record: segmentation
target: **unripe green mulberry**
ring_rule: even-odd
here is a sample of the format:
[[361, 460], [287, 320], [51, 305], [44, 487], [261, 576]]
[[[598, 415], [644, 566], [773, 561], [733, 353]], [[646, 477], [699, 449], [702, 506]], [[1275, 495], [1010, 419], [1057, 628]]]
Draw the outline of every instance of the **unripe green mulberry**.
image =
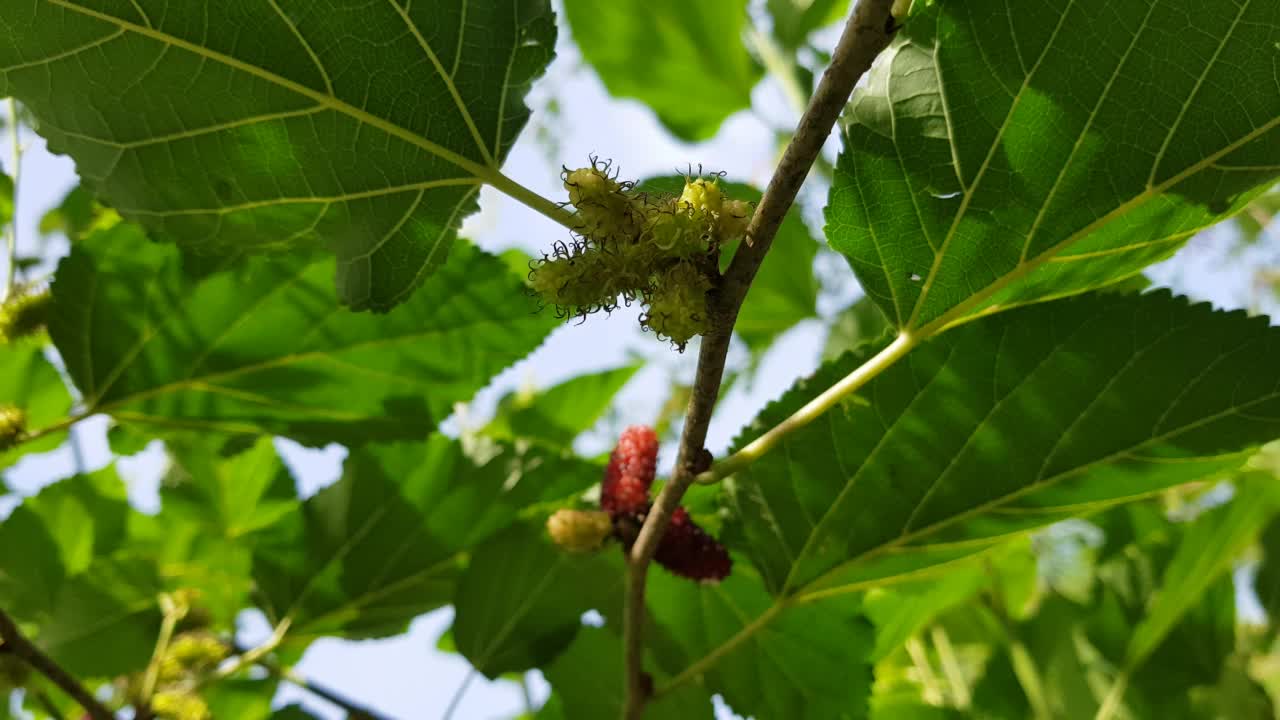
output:
[[207, 703], [199, 696], [190, 692], [174, 690], [164, 690], [156, 693], [151, 700], [151, 708], [157, 717], [166, 720], [210, 720], [211, 716]]
[[549, 536], [560, 547], [571, 552], [589, 552], [598, 549], [612, 532], [612, 521], [606, 512], [561, 509], [547, 519], [547, 528]]
[[602, 165], [593, 159], [592, 166], [573, 170], [566, 170], [563, 175], [564, 186], [569, 193], [570, 202], [577, 210], [574, 229], [585, 237], [599, 241], [611, 238], [633, 237], [638, 233], [642, 220], [642, 215], [636, 205], [635, 199], [628, 194], [631, 189], [630, 183], [620, 183], [608, 173], [610, 166], [606, 163]]
[[722, 239], [726, 241], [738, 238], [744, 235], [754, 212], [749, 202], [739, 200], [727, 200], [723, 204], [719, 219], [719, 231]]
[[214, 667], [229, 655], [230, 651], [226, 644], [211, 633], [199, 632], [192, 632], [179, 635], [172, 641], [167, 649], [166, 658], [172, 658], [188, 670], [195, 671], [203, 671]]
[[27, 416], [22, 408], [12, 405], [2, 405], [0, 409], [0, 452], [9, 449], [17, 445], [26, 431]]
[[0, 342], [6, 343], [41, 332], [46, 325], [51, 303], [51, 296], [48, 290], [38, 292], [18, 291], [0, 305]]
[[668, 339], [682, 350], [690, 338], [706, 332], [709, 326], [706, 308], [706, 294], [711, 286], [710, 281], [692, 263], [680, 262], [665, 270], [655, 284], [655, 288], [649, 297], [648, 311], [642, 321], [645, 326], [655, 331], [659, 337]]
[[694, 180], [687, 180], [679, 200], [680, 204], [699, 212], [714, 214], [721, 213], [723, 197], [718, 185], [718, 181], [699, 178]]

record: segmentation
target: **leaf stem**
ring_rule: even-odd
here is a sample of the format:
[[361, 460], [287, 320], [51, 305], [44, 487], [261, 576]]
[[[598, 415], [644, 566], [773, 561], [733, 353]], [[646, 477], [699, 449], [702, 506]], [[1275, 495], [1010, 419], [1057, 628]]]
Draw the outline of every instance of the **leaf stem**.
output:
[[675, 677], [655, 690], [654, 698], [670, 692], [683, 684], [700, 676], [769, 623], [782, 611], [789, 606], [788, 602], [780, 600], [726, 641], [682, 671]]
[[713, 483], [743, 469], [773, 449], [783, 438], [811, 423], [911, 351], [924, 338], [903, 331], [895, 340], [874, 356], [787, 418], [735, 453], [701, 474], [695, 479], [699, 483]]
[[149, 709], [158, 679], [160, 665], [172, 638], [177, 623], [187, 610], [175, 603], [170, 595], [160, 595], [160, 604], [164, 613], [161, 625], [151, 658], [144, 673], [143, 683], [137, 699], [140, 705], [137, 709], [137, 714], [146, 717], [152, 716]]
[[869, 69], [876, 56], [889, 44], [893, 24], [890, 15], [891, 0], [860, 0], [842, 33], [829, 65], [815, 90], [746, 230], [747, 241], [740, 245], [723, 277], [707, 296], [711, 329], [702, 340], [691, 400], [686, 415], [677, 462], [670, 480], [656, 499], [629, 554], [623, 625], [626, 700], [622, 715], [625, 720], [640, 720], [647, 699], [643, 665], [643, 625], [645, 618], [645, 584], [648, 566], [679, 502], [695, 478], [695, 465], [703, 453], [706, 435], [719, 392], [732, 332], [739, 310], [777, 232], [860, 77]]
[[1123, 701], [1123, 697], [1129, 681], [1129, 673], [1126, 668], [1116, 676], [1110, 689], [1096, 715], [1094, 720], [1109, 720], [1119, 709]]
[[905, 647], [913, 665], [920, 677], [920, 682], [923, 689], [923, 700], [932, 705], [942, 705], [945, 699], [945, 695], [929, 661], [927, 650], [918, 636], [914, 636], [905, 641]]
[[75, 678], [31, 642], [21, 631], [14, 620], [0, 609], [0, 651], [11, 653], [28, 664], [32, 668], [44, 676], [79, 704], [91, 720], [115, 720], [113, 713], [94, 697], [92, 693]]
[[573, 230], [577, 227], [574, 218], [574, 213], [562, 206], [537, 193], [497, 170], [489, 170], [478, 176], [482, 181], [568, 229]]
[[259, 645], [240, 653], [232, 662], [218, 669], [213, 675], [213, 680], [227, 678], [245, 668], [255, 664], [260, 664], [264, 657], [278, 647], [283, 641], [291, 625], [291, 618], [286, 617], [276, 625], [270, 637]]
[[11, 179], [13, 184], [12, 213], [7, 234], [7, 260], [6, 279], [3, 292], [0, 296], [0, 300], [6, 300], [13, 293], [16, 279], [18, 228], [18, 217], [17, 213], [20, 171], [22, 151], [20, 143], [17, 104], [14, 98], [10, 97], [7, 102], [10, 125], [10, 135], [12, 158], [12, 166]]
[[940, 625], [935, 625], [930, 630], [930, 638], [938, 655], [944, 676], [950, 689], [952, 698], [956, 707], [962, 711], [970, 709], [972, 701], [972, 695], [958, 658], [946, 630]]

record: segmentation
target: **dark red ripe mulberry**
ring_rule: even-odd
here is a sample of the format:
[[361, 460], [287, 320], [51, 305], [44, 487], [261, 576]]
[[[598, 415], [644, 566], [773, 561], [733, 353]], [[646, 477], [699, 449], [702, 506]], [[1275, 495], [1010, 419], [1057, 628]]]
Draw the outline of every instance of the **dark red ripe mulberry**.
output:
[[622, 433], [618, 443], [611, 455], [602, 484], [601, 508], [611, 514], [635, 512], [647, 503], [649, 490], [655, 476], [658, 445], [658, 439], [655, 432], [647, 426], [630, 426]]
[[677, 508], [655, 554], [655, 560], [674, 574], [698, 581], [709, 582], [718, 582], [730, 574], [732, 562], [726, 548], [693, 522], [684, 508]]

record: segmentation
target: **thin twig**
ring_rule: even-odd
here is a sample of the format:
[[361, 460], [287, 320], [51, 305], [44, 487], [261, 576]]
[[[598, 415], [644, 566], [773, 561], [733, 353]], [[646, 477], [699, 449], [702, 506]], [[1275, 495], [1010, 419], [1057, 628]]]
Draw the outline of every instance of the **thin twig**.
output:
[[115, 720], [114, 716], [85, 686], [32, 643], [21, 631], [14, 620], [0, 609], [0, 647], [16, 656], [45, 677], [79, 704], [91, 720]]
[[696, 461], [702, 453], [712, 412], [717, 400], [733, 327], [748, 290], [778, 230], [856, 84], [890, 40], [893, 24], [890, 12], [893, 0], [861, 0], [847, 23], [828, 66], [750, 222], [746, 235], [748, 241], [740, 245], [720, 284], [707, 295], [711, 329], [702, 340], [692, 397], [688, 408], [677, 461], [671, 480], [657, 497], [629, 555], [624, 633], [627, 699], [623, 713], [624, 720], [639, 720], [643, 712], [647, 690], [643, 670], [643, 634], [645, 583], [648, 566], [678, 504], [695, 477]]
[[283, 667], [274, 661], [266, 658], [260, 660], [256, 663], [274, 677], [288, 682], [344, 710], [348, 715], [348, 720], [393, 720], [388, 716], [382, 715], [351, 700], [333, 690], [314, 681], [301, 676], [292, 669]]
[[22, 152], [20, 143], [18, 115], [16, 100], [10, 96], [8, 100], [8, 111], [10, 122], [10, 134], [12, 157], [11, 179], [13, 183], [12, 209], [13, 213], [7, 235], [7, 261], [6, 280], [0, 300], [8, 299], [14, 291], [16, 278], [18, 229], [18, 216], [17, 212], [21, 158]]
[[464, 679], [455, 692], [442, 717], [442, 720], [451, 720], [455, 712], [457, 711], [466, 692], [476, 675], [474, 668], [467, 673]]

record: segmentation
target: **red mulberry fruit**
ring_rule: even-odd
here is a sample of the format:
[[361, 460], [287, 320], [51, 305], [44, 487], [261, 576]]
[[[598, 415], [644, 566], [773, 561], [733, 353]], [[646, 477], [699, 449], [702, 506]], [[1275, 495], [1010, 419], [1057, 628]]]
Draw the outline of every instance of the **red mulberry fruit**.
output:
[[623, 432], [606, 468], [601, 495], [601, 508], [610, 514], [631, 513], [641, 510], [647, 505], [649, 491], [655, 475], [658, 444], [656, 433], [648, 426], [631, 426]]
[[732, 561], [725, 547], [694, 523], [684, 508], [677, 508], [655, 554], [655, 560], [674, 574], [694, 580], [705, 582], [718, 582], [730, 574]]

